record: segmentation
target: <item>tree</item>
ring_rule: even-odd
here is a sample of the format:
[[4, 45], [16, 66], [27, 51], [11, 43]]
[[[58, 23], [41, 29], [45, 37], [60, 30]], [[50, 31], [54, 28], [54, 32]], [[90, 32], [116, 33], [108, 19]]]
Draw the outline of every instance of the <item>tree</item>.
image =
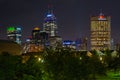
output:
[[16, 74], [18, 79], [21, 80], [25, 80], [23, 79], [28, 80], [41, 80], [42, 73], [41, 72], [41, 62], [38, 61], [38, 58], [35, 58], [32, 54], [29, 59], [26, 63], [22, 63], [20, 64]]
[[17, 66], [19, 63], [20, 57], [18, 56], [8, 54], [10, 53], [4, 52], [3, 52], [1, 56], [0, 54], [0, 72], [1, 76], [0, 74], [0, 80], [13, 80], [17, 77], [15, 76], [16, 74], [16, 70]]

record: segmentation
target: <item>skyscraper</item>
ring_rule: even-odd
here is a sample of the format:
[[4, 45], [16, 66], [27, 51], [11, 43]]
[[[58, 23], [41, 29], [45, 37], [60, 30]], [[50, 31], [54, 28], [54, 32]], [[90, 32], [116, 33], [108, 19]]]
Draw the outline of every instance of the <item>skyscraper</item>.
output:
[[19, 43], [17, 44], [21, 44], [21, 38], [22, 34], [21, 36], [22, 31], [21, 27], [17, 26], [11, 26], [7, 28], [7, 36], [8, 40], [9, 40]]
[[95, 49], [100, 50], [111, 49], [111, 17], [109, 16], [105, 16], [104, 14], [100, 13], [99, 16], [91, 16], [90, 19], [91, 23], [90, 21], [91, 26], [90, 31], [91, 29], [91, 38], [90, 36], [91, 42], [90, 41], [91, 44], [91, 50]]
[[38, 27], [34, 27], [34, 29], [32, 31], [32, 42], [35, 43], [40, 43], [40, 28]]
[[31, 42], [35, 44], [36, 44], [44, 45], [45, 47], [45, 45], [48, 41], [48, 33], [44, 32], [45, 31], [40, 31], [40, 28], [38, 27], [34, 27], [34, 29], [32, 31], [32, 41]]
[[57, 27], [56, 18], [54, 14], [53, 15], [53, 10], [51, 9], [50, 8], [46, 16], [45, 17], [43, 25], [43, 31], [47, 32], [49, 36], [56, 36], [57, 32]]
[[51, 6], [49, 6], [49, 9], [45, 17], [43, 25], [43, 32], [46, 32], [48, 35], [48, 43], [49, 47], [54, 48], [52, 49], [56, 49], [56, 46], [57, 48], [59, 44], [62, 44], [62, 38], [59, 36], [57, 34], [58, 26], [57, 28], [56, 18], [54, 14], [53, 15], [53, 10]]

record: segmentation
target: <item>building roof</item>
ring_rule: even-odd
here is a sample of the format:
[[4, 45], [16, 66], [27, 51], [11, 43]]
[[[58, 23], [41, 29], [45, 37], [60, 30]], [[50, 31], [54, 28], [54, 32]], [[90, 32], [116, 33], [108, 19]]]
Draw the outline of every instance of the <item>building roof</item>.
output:
[[22, 47], [18, 44], [16, 42], [5, 40], [0, 40], [0, 54], [4, 53], [8, 53], [14, 55], [21, 55], [22, 53]]

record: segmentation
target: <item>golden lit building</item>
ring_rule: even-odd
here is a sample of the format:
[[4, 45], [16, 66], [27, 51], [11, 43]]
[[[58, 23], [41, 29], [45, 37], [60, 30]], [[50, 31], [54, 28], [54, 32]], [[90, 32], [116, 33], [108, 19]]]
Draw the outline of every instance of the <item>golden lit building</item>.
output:
[[91, 29], [90, 27], [91, 33], [91, 37], [90, 35], [91, 43], [90, 41], [91, 45], [91, 50], [96, 49], [97, 50], [101, 50], [110, 49], [111, 47], [111, 17], [109, 16], [104, 16], [101, 12], [99, 16], [92, 16], [90, 17], [91, 23], [90, 21]]

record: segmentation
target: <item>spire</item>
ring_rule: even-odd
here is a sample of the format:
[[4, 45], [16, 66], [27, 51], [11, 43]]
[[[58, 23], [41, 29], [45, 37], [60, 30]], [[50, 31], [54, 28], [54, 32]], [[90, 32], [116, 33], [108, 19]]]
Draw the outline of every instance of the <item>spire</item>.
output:
[[102, 9], [100, 9], [100, 16], [104, 16]]
[[99, 18], [102, 19], [104, 18], [104, 13], [103, 15], [102, 8], [100, 11]]
[[53, 12], [53, 6], [52, 5], [48, 5], [48, 11], [46, 15], [46, 18], [45, 19], [49, 18], [49, 19], [53, 20], [57, 19], [56, 18]]
[[53, 5], [51, 1], [52, 0], [49, 0], [48, 8], [48, 12], [52, 14], [53, 14]]

